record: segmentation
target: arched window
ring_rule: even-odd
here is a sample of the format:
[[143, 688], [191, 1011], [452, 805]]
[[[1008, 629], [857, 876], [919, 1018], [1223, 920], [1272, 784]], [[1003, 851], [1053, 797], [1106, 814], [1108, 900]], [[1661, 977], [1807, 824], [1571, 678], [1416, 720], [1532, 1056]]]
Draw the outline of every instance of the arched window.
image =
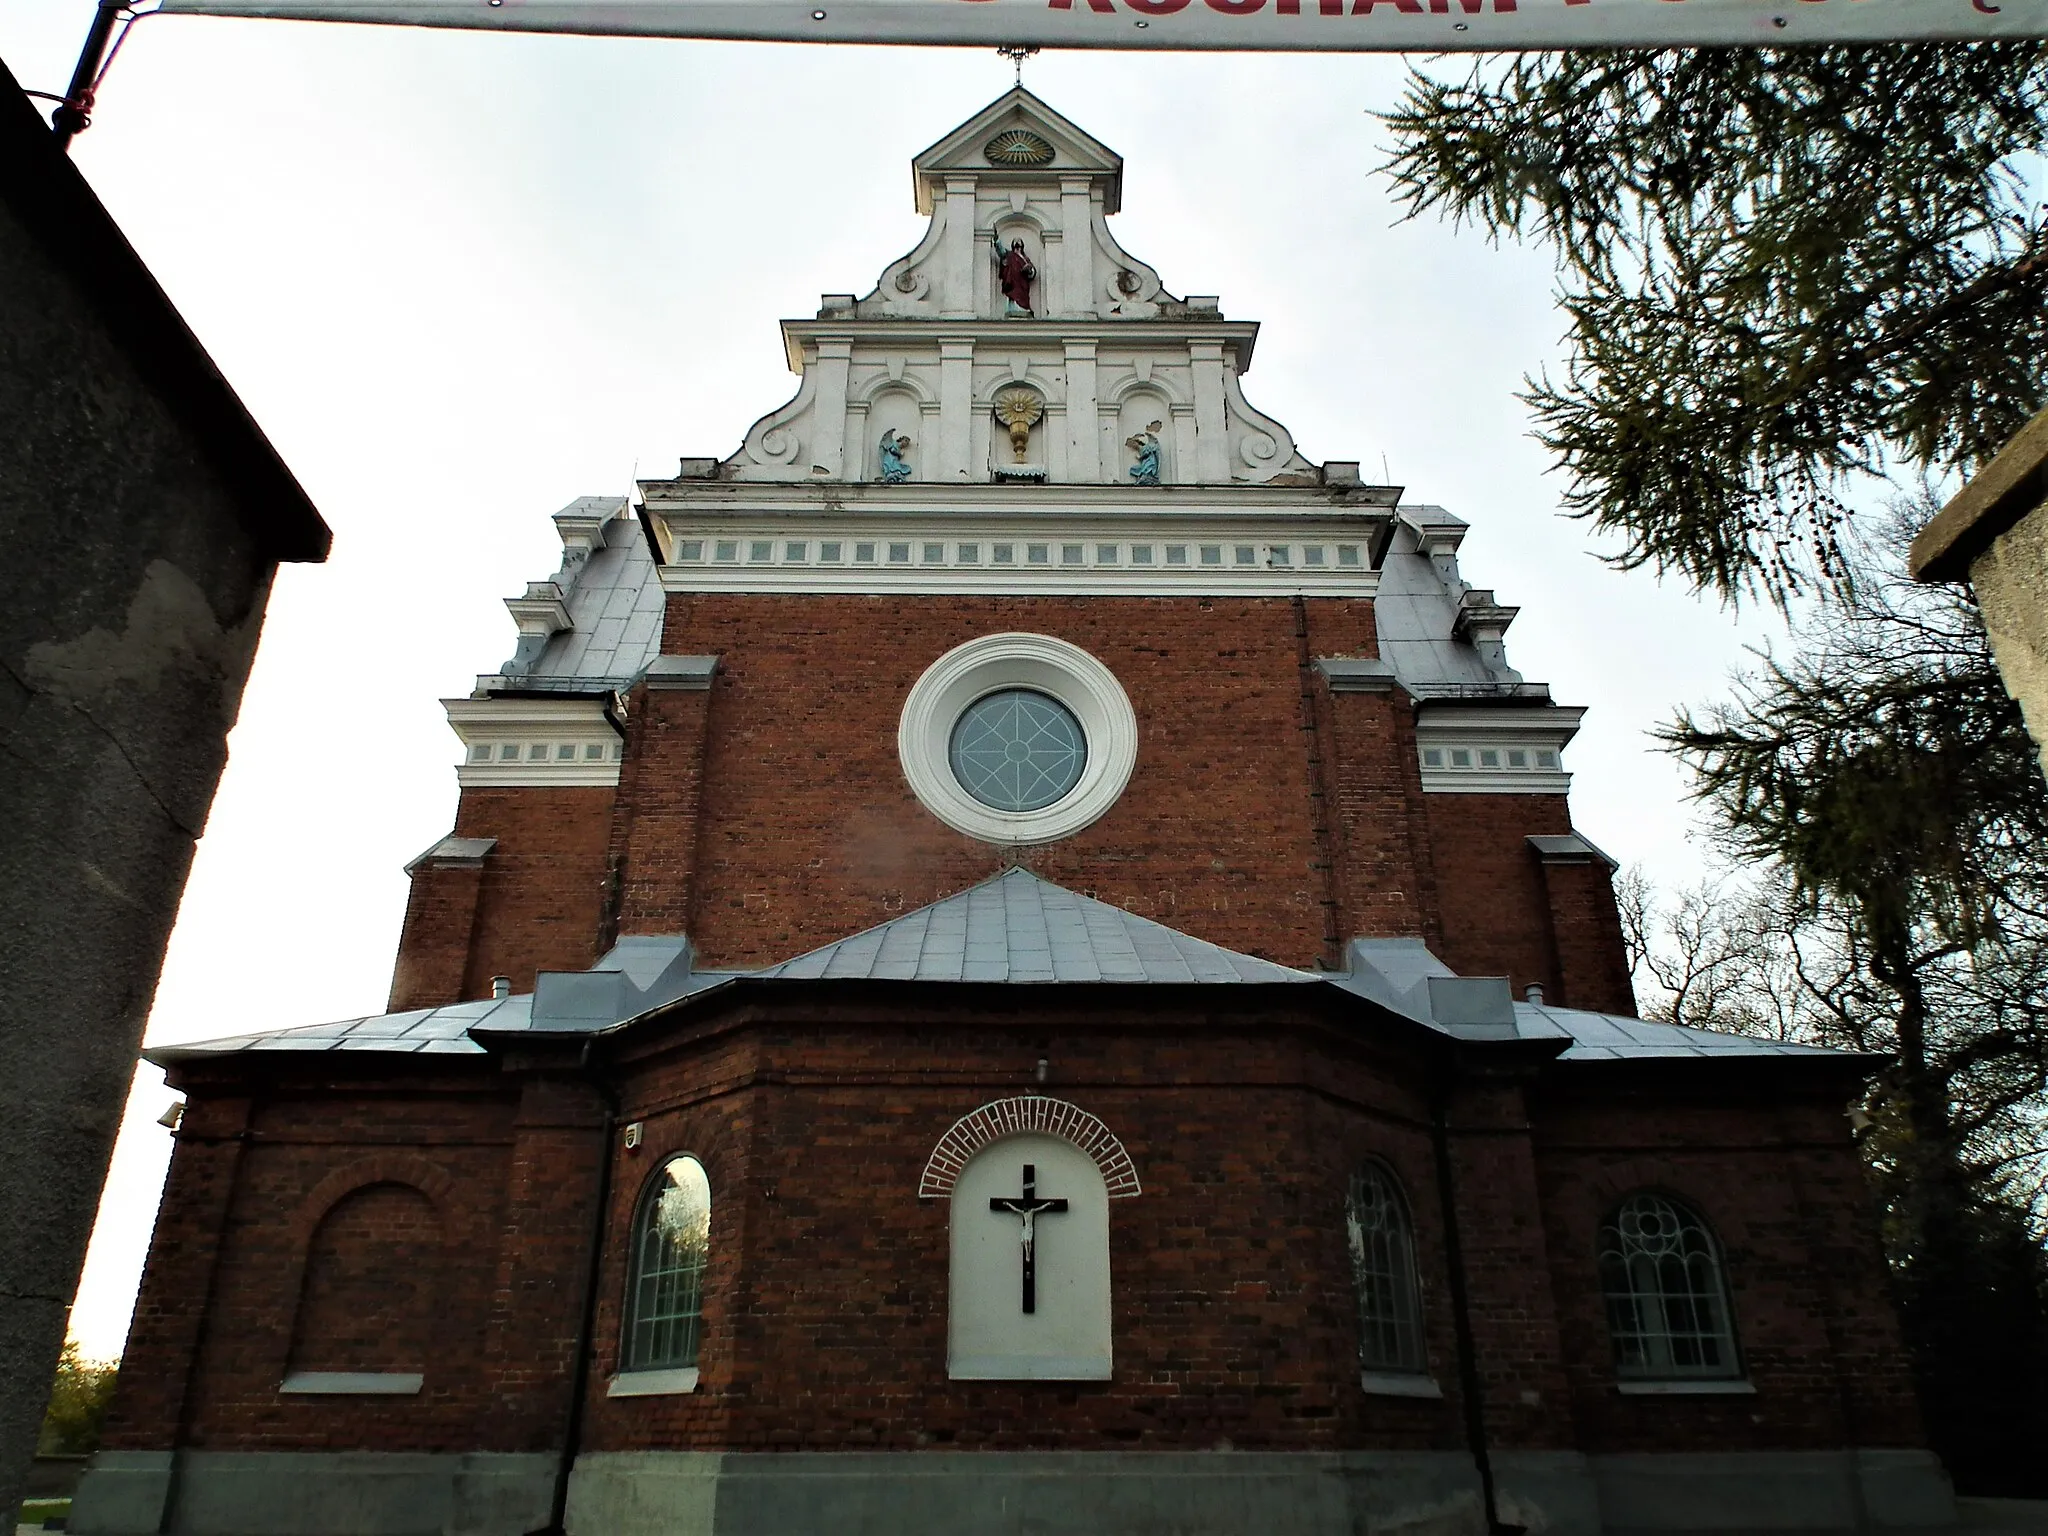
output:
[[703, 1281], [709, 1251], [710, 1187], [704, 1168], [695, 1158], [684, 1154], [670, 1159], [654, 1174], [642, 1196], [634, 1226], [623, 1364], [624, 1371], [667, 1370], [694, 1367], [698, 1361]]
[[1352, 1177], [1346, 1209], [1347, 1234], [1358, 1299], [1362, 1365], [1367, 1372], [1422, 1373], [1427, 1369], [1420, 1323], [1420, 1305], [1413, 1230], [1405, 1202], [1391, 1172], [1378, 1163], [1367, 1163]]
[[1725, 1378], [1740, 1374], [1718, 1245], [1701, 1218], [1663, 1195], [1638, 1193], [1622, 1202], [1600, 1229], [1599, 1266], [1619, 1376], [1637, 1379]]

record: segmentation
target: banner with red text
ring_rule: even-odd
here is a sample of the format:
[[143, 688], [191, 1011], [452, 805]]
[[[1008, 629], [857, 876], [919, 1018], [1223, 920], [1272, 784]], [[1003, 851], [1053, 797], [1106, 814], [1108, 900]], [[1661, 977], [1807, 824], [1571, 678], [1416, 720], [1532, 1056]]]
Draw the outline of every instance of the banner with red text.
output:
[[1321, 51], [1509, 50], [1615, 46], [1772, 45], [1832, 42], [2048, 36], [2048, 0], [162, 0], [164, 12], [566, 33], [821, 42], [1053, 47]]

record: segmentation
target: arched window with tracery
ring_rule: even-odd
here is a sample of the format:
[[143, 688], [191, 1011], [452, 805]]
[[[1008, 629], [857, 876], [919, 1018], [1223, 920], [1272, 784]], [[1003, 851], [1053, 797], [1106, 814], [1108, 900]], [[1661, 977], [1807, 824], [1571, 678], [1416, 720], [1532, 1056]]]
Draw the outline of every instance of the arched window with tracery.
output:
[[681, 1155], [668, 1159], [649, 1180], [634, 1221], [622, 1369], [627, 1372], [676, 1370], [696, 1367], [700, 1345], [704, 1271], [708, 1263], [711, 1198], [708, 1176], [696, 1157]]
[[1654, 1193], [1638, 1193], [1623, 1201], [1600, 1228], [1599, 1268], [1619, 1376], [1631, 1379], [1701, 1379], [1737, 1377], [1740, 1371], [1719, 1245], [1701, 1218], [1678, 1202]]
[[1369, 1161], [1352, 1176], [1346, 1207], [1347, 1236], [1357, 1293], [1362, 1366], [1369, 1373], [1421, 1374], [1427, 1369], [1421, 1326], [1414, 1234], [1406, 1203], [1392, 1173], [1381, 1164]]

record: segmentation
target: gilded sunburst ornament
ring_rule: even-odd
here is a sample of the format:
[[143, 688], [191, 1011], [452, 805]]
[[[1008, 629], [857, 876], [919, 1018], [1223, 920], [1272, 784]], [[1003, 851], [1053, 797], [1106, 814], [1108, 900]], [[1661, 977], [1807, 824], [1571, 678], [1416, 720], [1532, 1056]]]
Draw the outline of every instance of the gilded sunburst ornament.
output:
[[1048, 164], [1054, 159], [1054, 147], [1041, 136], [1024, 129], [1010, 129], [995, 135], [984, 146], [984, 155], [992, 164], [1032, 166]]

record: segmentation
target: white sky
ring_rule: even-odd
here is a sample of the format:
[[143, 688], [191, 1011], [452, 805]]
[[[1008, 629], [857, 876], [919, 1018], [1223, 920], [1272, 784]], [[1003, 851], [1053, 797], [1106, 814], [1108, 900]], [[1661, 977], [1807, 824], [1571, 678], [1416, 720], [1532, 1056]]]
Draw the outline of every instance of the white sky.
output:
[[[119, 60], [76, 160], [335, 530], [328, 564], [282, 569], [220, 790], [172, 941], [148, 1036], [160, 1043], [378, 1012], [385, 1000], [406, 891], [401, 865], [451, 827], [456, 746], [437, 705], [510, 654], [514, 633], [500, 601], [558, 564], [550, 514], [579, 494], [626, 491], [635, 472], [670, 475], [678, 455], [730, 453], [749, 423], [792, 393], [774, 321], [812, 312], [820, 292], [863, 291], [919, 238], [907, 160], [1009, 85], [1011, 66], [989, 53], [534, 37], [166, 17], [140, 25]], [[1578, 826], [1602, 848], [1672, 884], [1696, 869], [1678, 775], [1643, 736], [1675, 703], [1712, 697], [1741, 658], [1737, 623], [1714, 604], [1600, 564], [1583, 528], [1556, 515], [1560, 490], [1514, 396], [1522, 375], [1558, 355], [1549, 258], [1432, 224], [1400, 224], [1376, 171], [1383, 143], [1369, 112], [1393, 105], [1403, 65], [1385, 57], [1071, 54], [1033, 59], [1025, 83], [1127, 157], [1119, 240], [1177, 292], [1219, 293], [1225, 314], [1266, 323], [1246, 392], [1316, 459], [1352, 459], [1471, 521], [1464, 571], [1523, 610], [1509, 637], [1510, 662], [1592, 713], [1569, 755]], [[72, 1322], [89, 1355], [119, 1353], [169, 1150], [161, 1074], [142, 1069]], [[0, 0], [0, 54], [25, 87], [61, 92], [93, 9], [88, 0]]]

